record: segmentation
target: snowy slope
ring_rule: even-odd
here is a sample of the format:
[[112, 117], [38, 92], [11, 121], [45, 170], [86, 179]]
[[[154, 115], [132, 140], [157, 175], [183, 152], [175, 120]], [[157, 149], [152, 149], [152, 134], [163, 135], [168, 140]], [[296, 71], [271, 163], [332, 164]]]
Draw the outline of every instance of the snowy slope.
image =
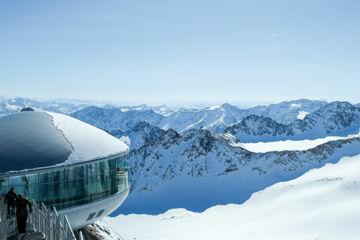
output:
[[255, 193], [248, 201], [241, 205], [233, 204], [212, 207], [201, 213], [196, 213], [181, 209], [174, 209], [158, 215], [120, 215], [114, 218], [109, 217], [104, 220], [116, 231], [120, 232], [125, 239], [150, 240], [193, 239], [224, 240], [222, 239], [261, 240], [267, 239], [272, 240], [337, 240], [341, 239], [354, 240], [360, 239], [360, 233], [357, 228], [360, 221], [360, 207], [359, 203], [360, 195], [360, 156], [345, 158], [336, 164], [329, 164], [319, 169], [312, 170], [292, 181], [278, 183], [262, 191]]
[[234, 202], [241, 203], [249, 198], [252, 193], [278, 182], [295, 178], [314, 167], [320, 167], [329, 162], [335, 162], [344, 156], [352, 156], [360, 153], [360, 138], [344, 139], [328, 142], [307, 150], [258, 153], [251, 152], [241, 147], [234, 147], [230, 141], [205, 129], [190, 130], [181, 135], [171, 129], [155, 140], [138, 149], [133, 150], [124, 158], [131, 164], [132, 178], [132, 191], [127, 200], [114, 214], [125, 213], [159, 213], [168, 209], [182, 207], [195, 211], [202, 211], [210, 206]]
[[308, 116], [309, 112], [303, 111], [299, 111], [298, 116], [297, 114], [297, 119], [302, 120], [306, 117], [307, 114]]

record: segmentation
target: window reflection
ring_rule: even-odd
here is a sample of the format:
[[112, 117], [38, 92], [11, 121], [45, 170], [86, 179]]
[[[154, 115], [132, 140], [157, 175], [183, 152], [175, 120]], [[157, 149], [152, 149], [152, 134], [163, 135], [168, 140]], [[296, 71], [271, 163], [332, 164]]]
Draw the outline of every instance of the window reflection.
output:
[[60, 169], [52, 170], [42, 170], [37, 173], [26, 174], [18, 176], [7, 176], [9, 177], [0, 176], [0, 194], [4, 194], [12, 187], [14, 187], [15, 192], [23, 195], [38, 202], [42, 202], [49, 207], [55, 206], [59, 210], [84, 204], [99, 200], [105, 198], [129, 188], [130, 184], [129, 179], [129, 165], [124, 161], [117, 158], [104, 160], [82, 164], [77, 166], [68, 166]]

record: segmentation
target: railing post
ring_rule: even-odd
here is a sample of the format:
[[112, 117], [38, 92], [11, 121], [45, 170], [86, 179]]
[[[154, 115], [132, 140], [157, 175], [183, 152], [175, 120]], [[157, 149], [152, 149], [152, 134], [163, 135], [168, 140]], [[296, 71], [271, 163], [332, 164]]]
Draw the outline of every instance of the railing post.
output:
[[47, 239], [51, 240], [49, 239], [51, 239], [51, 225], [50, 212], [51, 211], [47, 210], [46, 219], [46, 227], [47, 225], [46, 231], [47, 229], [46, 233]]
[[68, 239], [76, 240], [75, 236], [73, 232], [67, 217], [65, 214], [64, 219], [64, 225], [66, 225], [66, 230], [67, 228], [66, 234]]
[[40, 212], [39, 205], [34, 202], [35, 206], [34, 205], [35, 218], [35, 222], [36, 228], [39, 232], [40, 230]]
[[84, 240], [83, 236], [82, 231], [80, 231], [78, 232], [79, 238], [79, 240]]
[[[28, 220], [34, 227], [36, 231], [42, 232], [45, 236], [46, 240], [76, 240], [76, 239], [66, 215], [63, 218], [63, 223], [57, 212], [55, 206], [51, 211], [42, 203], [37, 204], [33, 199], [32, 204], [32, 213], [28, 216]], [[0, 196], [0, 240], [7, 240], [7, 233], [9, 229], [8, 221], [6, 219], [6, 208], [3, 203]], [[83, 236], [80, 232], [79, 238], [83, 240]], [[16, 229], [16, 224], [13, 225], [15, 231], [15, 227]]]
[[54, 218], [55, 232], [54, 239], [59, 240], [60, 238], [60, 229], [61, 231], [60, 219], [57, 212], [55, 207], [53, 208]]

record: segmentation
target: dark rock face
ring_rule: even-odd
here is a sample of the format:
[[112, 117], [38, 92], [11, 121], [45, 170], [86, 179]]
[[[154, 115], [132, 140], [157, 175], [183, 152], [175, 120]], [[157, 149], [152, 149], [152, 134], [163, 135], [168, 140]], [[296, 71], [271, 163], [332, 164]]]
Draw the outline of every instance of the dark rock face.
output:
[[[85, 240], [103, 240], [106, 238], [101, 235], [99, 230], [96, 228], [95, 224], [91, 224], [93, 225], [90, 225], [78, 230], [75, 234], [77, 238], [78, 239], [79, 239], [78, 232], [81, 231], [83, 235], [84, 239]], [[103, 232], [106, 233], [106, 231]], [[110, 235], [110, 232], [109, 233]]]
[[250, 115], [245, 118], [239, 123], [225, 129], [225, 133], [229, 132], [234, 135], [240, 132], [244, 133], [248, 135], [256, 136], [260, 136], [266, 134], [274, 136], [279, 135], [284, 135], [286, 136], [295, 135], [291, 126], [279, 123], [267, 117], [263, 117], [254, 115]]

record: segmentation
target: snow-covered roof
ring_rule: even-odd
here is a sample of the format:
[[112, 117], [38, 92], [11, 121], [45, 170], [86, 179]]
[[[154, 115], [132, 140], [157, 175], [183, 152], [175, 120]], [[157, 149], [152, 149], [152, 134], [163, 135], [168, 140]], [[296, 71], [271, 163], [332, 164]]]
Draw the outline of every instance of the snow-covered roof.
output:
[[0, 173], [53, 166], [66, 165], [102, 158], [118, 154], [122, 154], [128, 152], [128, 147], [116, 138], [99, 129], [81, 121], [62, 114], [47, 112], [35, 111], [33, 112], [22, 112], [9, 115], [0, 118]]

